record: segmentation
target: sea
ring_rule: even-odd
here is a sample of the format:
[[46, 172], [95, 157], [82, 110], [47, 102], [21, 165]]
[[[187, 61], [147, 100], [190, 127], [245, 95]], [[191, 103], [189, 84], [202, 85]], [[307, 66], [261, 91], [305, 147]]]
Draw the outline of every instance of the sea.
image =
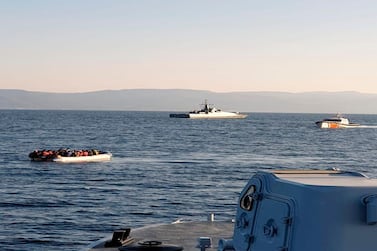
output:
[[[168, 223], [178, 220], [206, 220], [209, 213], [213, 213], [218, 221], [234, 219], [239, 194], [252, 175], [262, 169], [322, 169], [337, 168], [344, 170], [361, 172], [370, 177], [377, 178], [377, 115], [348, 114], [350, 121], [364, 125], [359, 128], [329, 130], [316, 128], [315, 122], [332, 114], [249, 113], [247, 119], [213, 120], [197, 120], [169, 118], [169, 112], [15, 110], [0, 110], [0, 250], [85, 250], [91, 243], [111, 235], [114, 230], [127, 227], [134, 228], [157, 223]], [[55, 149], [59, 148], [84, 149], [97, 149], [113, 153], [112, 161], [97, 163], [62, 164], [49, 162], [31, 162], [27, 154], [36, 149]]]

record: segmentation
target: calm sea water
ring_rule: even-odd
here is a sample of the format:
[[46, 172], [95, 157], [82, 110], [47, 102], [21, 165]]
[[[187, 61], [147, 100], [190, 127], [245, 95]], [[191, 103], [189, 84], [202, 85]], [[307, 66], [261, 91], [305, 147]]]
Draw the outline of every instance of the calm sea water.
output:
[[[369, 126], [363, 128], [336, 130], [322, 130], [315, 127], [314, 122], [328, 116], [323, 114], [270, 114], [256, 113], [243, 120], [193, 120], [169, 118], [167, 112], [104, 112], [81, 111], [0, 111], [0, 150], [0, 250], [83, 250], [92, 242], [111, 234], [114, 229], [125, 227], [136, 227], [153, 223], [170, 222], [181, 218], [189, 220], [205, 220], [208, 213], [215, 213], [218, 220], [234, 218], [238, 194], [254, 172], [260, 169], [298, 168], [313, 169], [339, 168], [345, 170], [360, 171], [371, 177], [377, 177], [377, 166], [375, 159], [377, 152], [377, 115], [349, 115], [350, 120]], [[37, 148], [55, 149], [60, 147], [81, 148], [95, 148], [112, 152], [114, 156], [111, 162], [78, 164], [34, 163], [28, 160], [28, 153]]]

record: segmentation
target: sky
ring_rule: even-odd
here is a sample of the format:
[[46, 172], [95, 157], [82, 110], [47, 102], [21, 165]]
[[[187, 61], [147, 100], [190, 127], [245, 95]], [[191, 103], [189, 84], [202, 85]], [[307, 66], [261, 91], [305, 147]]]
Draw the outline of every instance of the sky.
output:
[[266, 0], [82, 0], [0, 0], [0, 89], [18, 89], [49, 92], [83, 92], [103, 90], [136, 89], [184, 89], [207, 90], [217, 92], [260, 91], [305, 92], [318, 91], [356, 91], [364, 93], [377, 93], [377, 1], [373, 0]]

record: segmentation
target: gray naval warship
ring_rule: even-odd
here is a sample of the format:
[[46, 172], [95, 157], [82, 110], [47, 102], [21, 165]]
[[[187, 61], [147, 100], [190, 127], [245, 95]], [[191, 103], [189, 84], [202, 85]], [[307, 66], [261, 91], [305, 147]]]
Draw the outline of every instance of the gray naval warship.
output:
[[277, 170], [275, 171], [260, 171], [253, 175], [244, 188], [239, 197], [235, 219], [227, 221], [216, 221], [212, 214], [207, 221], [199, 222], [174, 222], [170, 224], [159, 224], [133, 229], [128, 228], [115, 230], [110, 238], [97, 241], [89, 246], [87, 250], [94, 251], [191, 251], [211, 251], [215, 250], [222, 251], [231, 250], [240, 251], [377, 251], [377, 179], [369, 178], [361, 173], [336, 170]]

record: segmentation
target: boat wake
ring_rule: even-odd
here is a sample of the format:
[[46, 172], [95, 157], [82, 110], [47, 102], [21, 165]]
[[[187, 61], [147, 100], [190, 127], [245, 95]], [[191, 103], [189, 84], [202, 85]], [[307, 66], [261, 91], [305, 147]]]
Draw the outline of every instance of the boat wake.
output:
[[361, 125], [357, 127], [354, 128], [375, 128], [376, 130], [377, 126], [377, 125]]

